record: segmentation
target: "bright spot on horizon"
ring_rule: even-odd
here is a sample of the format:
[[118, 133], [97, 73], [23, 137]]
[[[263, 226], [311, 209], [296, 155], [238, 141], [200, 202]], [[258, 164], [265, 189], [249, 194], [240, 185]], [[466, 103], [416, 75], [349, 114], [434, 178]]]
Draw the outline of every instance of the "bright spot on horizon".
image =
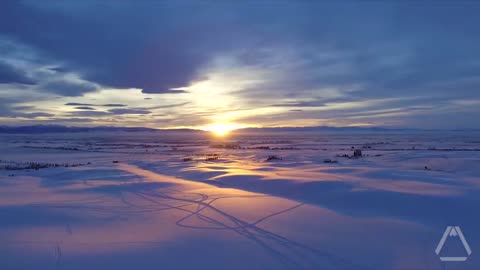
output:
[[230, 133], [231, 131], [245, 127], [245, 126], [239, 124], [222, 122], [218, 122], [204, 127], [203, 130], [212, 132], [214, 134], [219, 137], [224, 136]]

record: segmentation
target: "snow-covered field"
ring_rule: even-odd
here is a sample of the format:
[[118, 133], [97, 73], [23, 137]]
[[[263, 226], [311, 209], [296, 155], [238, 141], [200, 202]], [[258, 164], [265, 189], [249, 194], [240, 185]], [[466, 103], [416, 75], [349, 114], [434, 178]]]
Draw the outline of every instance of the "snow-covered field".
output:
[[[420, 132], [400, 133], [268, 133], [234, 134], [225, 138], [190, 132], [142, 132], [107, 133], [82, 133], [30, 135], [0, 135], [0, 269], [332, 269], [480, 269], [480, 134]], [[435, 250], [447, 226], [460, 226], [472, 252], [466, 261], [442, 263]], [[355, 149], [362, 150], [362, 157], [351, 157]], [[449, 248], [453, 253], [462, 249]]]

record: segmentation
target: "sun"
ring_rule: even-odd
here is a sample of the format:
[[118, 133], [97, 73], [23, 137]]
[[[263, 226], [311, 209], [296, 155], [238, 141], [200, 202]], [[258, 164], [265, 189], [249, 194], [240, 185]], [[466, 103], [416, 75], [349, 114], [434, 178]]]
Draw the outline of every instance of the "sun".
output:
[[211, 131], [216, 135], [221, 137], [222, 136], [223, 136], [227, 135], [231, 130], [223, 126], [218, 126], [220, 127], [216, 127]]
[[217, 136], [222, 137], [227, 135], [232, 131], [237, 129], [242, 128], [242, 126], [238, 124], [230, 123], [218, 122], [220, 123], [215, 123], [210, 125], [203, 128], [203, 130], [209, 131], [216, 135]]

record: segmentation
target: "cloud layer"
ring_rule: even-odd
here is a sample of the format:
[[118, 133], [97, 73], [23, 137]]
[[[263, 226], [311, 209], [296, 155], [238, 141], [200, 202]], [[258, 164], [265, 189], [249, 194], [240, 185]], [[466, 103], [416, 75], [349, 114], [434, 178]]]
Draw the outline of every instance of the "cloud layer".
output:
[[238, 122], [248, 125], [272, 126], [307, 125], [363, 125], [453, 128], [460, 127], [479, 128], [480, 72], [480, 32], [479, 3], [417, 3], [387, 2], [366, 3], [288, 2], [183, 2], [89, 1], [7, 1], [0, 2], [0, 121], [7, 123], [53, 123], [100, 125], [145, 125], [155, 127], [201, 126], [216, 121]]

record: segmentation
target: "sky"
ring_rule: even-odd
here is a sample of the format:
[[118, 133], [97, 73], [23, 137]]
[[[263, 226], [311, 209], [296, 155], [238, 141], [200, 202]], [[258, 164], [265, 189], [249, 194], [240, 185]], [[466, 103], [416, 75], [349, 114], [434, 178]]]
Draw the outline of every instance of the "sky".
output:
[[21, 1], [1, 0], [0, 5], [0, 125], [54, 124], [72, 126], [139, 126], [156, 128], [205, 127], [221, 123], [236, 127], [319, 126], [370, 126], [424, 128], [480, 128], [480, 4], [474, 2], [450, 1], [255, 1], [93, 1]]

